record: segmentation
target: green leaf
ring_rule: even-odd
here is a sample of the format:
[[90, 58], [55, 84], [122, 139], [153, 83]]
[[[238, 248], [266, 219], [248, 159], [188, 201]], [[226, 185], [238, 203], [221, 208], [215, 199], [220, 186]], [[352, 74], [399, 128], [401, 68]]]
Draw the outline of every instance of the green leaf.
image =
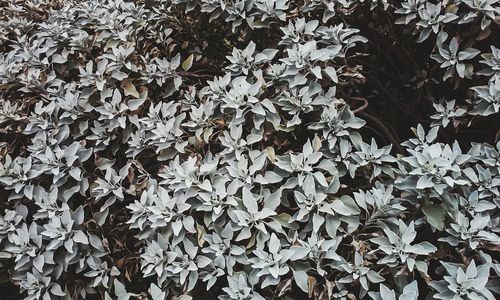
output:
[[182, 64], [182, 67], [184, 71], [188, 71], [191, 67], [192, 66], [194, 57], [192, 53]]
[[441, 231], [444, 230], [445, 211], [443, 207], [440, 205], [433, 204], [429, 202], [425, 201], [422, 210], [426, 217], [427, 221], [432, 227], [437, 229]]

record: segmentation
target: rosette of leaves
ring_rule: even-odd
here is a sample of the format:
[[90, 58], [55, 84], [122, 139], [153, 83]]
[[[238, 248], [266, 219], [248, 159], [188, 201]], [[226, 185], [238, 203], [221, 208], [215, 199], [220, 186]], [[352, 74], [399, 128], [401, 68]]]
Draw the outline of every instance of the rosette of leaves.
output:
[[477, 266], [473, 259], [467, 266], [467, 269], [459, 265], [445, 262], [441, 262], [447, 274], [447, 275], [443, 277], [443, 280], [433, 281], [429, 285], [438, 292], [434, 295], [434, 299], [449, 299], [466, 297], [472, 299], [495, 299], [495, 297], [486, 286], [491, 266], [487, 263]]
[[465, 63], [464, 61], [469, 60], [480, 54], [479, 50], [473, 48], [469, 48], [459, 51], [459, 45], [456, 37], [452, 38], [449, 45], [444, 44], [448, 37], [447, 32], [441, 32], [437, 38], [436, 44], [438, 48], [438, 53], [431, 55], [432, 58], [441, 64], [441, 68], [446, 68], [446, 72], [443, 76], [443, 80], [446, 80], [454, 75], [455, 71], [460, 78], [466, 78], [471, 79], [473, 74], [473, 65], [469, 63]]

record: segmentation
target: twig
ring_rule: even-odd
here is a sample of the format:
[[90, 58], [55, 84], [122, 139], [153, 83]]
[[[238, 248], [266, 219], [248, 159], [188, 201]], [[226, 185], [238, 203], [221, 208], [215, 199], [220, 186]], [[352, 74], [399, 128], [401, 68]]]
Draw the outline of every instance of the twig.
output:
[[182, 77], [187, 77], [201, 79], [213, 79], [214, 77], [214, 76], [206, 74], [197, 74], [188, 72], [180, 71], [176, 73]]
[[378, 91], [385, 95], [388, 98], [396, 105], [397, 105], [400, 110], [404, 112], [406, 117], [413, 119], [411, 120], [416, 120], [416, 118], [408, 109], [402, 102], [393, 95], [387, 91], [380, 81], [378, 79], [376, 80], [370, 76], [371, 77], [366, 76], [367, 80], [371, 83], [375, 84]]
[[363, 102], [363, 105], [351, 111], [355, 114], [360, 112], [367, 108], [369, 103], [368, 104], [368, 100], [366, 98], [358, 97], [351, 97], [350, 99], [352, 100], [359, 101]]
[[394, 146], [397, 153], [404, 154], [404, 150], [397, 139], [385, 125], [377, 118], [371, 114], [364, 111], [361, 111], [357, 112], [359, 116], [372, 122], [381, 130], [383, 135], [389, 139]]

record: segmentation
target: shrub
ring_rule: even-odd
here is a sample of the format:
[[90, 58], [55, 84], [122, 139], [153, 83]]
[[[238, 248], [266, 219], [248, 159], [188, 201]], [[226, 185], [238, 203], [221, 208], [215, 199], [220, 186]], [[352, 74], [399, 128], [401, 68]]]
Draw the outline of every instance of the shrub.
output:
[[315, 0], [129, 0], [0, 1], [0, 237], [0, 267], [4, 289], [16, 288], [24, 299], [62, 299], [85, 298], [110, 299], [302, 299], [497, 299], [499, 291], [500, 153], [500, 59], [499, 40], [500, 0], [347, 0], [337, 1]]

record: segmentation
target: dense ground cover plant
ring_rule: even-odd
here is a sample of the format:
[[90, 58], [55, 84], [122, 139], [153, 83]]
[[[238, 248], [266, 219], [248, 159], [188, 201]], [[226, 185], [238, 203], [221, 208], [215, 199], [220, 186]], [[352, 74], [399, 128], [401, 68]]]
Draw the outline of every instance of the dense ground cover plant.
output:
[[0, 1], [0, 266], [3, 296], [30, 299], [331, 299], [495, 299], [499, 297], [500, 197], [500, 0], [338, 0], [230, 0], [64, 0]]

